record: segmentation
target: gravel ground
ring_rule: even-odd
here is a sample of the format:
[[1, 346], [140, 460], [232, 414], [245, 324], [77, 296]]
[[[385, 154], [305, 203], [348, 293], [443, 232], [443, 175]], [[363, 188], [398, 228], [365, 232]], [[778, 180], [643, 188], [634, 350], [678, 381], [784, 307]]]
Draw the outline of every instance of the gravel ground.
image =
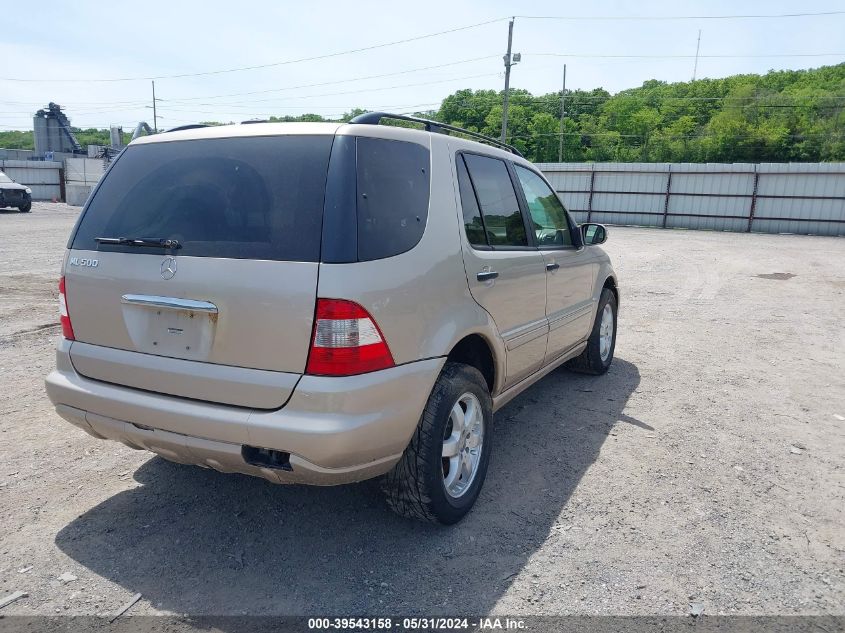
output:
[[404, 521], [386, 510], [373, 483], [333, 488], [278, 487], [261, 480], [181, 466], [116, 443], [98, 441], [60, 420], [45, 397], [42, 379], [52, 366], [57, 329], [56, 286], [64, 245], [79, 209], [58, 204], [36, 203], [31, 214], [0, 213], [0, 522], [0, 597], [20, 589], [30, 596], [2, 609], [4, 615], [112, 613], [139, 591], [143, 597], [130, 613], [265, 614], [688, 614], [691, 602], [708, 614], [843, 614], [845, 602], [845, 476], [845, 243], [842, 239], [612, 228], [607, 246], [619, 274], [622, 296], [616, 359], [608, 375], [598, 378], [555, 371], [497, 414], [496, 445], [486, 485], [472, 514], [449, 529]]

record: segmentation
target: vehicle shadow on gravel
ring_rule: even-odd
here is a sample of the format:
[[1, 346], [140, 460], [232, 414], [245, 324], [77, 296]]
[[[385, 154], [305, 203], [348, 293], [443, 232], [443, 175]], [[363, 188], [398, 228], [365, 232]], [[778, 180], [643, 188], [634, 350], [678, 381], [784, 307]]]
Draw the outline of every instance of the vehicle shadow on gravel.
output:
[[[332, 488], [280, 487], [252, 477], [228, 475], [151, 458], [133, 474], [140, 486], [115, 495], [71, 522], [55, 538], [60, 550], [97, 574], [145, 597], [155, 608], [177, 613], [220, 615], [225, 614], [367, 615], [382, 614], [487, 614], [544, 541], [561, 533], [554, 525], [566, 522], [566, 506], [587, 469], [593, 464], [615, 424], [635, 424], [646, 432], [651, 427], [624, 414], [626, 402], [641, 382], [637, 366], [617, 357], [609, 373], [599, 378], [555, 370], [495, 415], [495, 447], [485, 488], [473, 511], [457, 526], [443, 527], [402, 520], [387, 509], [374, 482]], [[566, 559], [560, 558], [562, 580], [565, 574]]]

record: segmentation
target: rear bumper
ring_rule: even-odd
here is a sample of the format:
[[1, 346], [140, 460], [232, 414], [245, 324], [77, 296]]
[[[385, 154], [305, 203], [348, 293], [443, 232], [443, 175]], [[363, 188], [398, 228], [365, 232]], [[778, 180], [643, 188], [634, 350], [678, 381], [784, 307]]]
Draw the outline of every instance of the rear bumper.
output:
[[[445, 360], [440, 358], [416, 362], [373, 373], [343, 378], [303, 376], [285, 408], [272, 411], [254, 410], [185, 399], [123, 387], [82, 377], [73, 367], [68, 353], [73, 343], [62, 339], [57, 349], [57, 368], [46, 378], [46, 390], [59, 415], [95, 437], [120, 441], [133, 448], [149, 450], [173, 461], [209, 467], [224, 472], [237, 472], [264, 477], [272, 482], [329, 485], [364, 480], [387, 472], [400, 458], [413, 433], [430, 392]], [[242, 456], [242, 446], [272, 449], [290, 454], [289, 471], [247, 463]]]

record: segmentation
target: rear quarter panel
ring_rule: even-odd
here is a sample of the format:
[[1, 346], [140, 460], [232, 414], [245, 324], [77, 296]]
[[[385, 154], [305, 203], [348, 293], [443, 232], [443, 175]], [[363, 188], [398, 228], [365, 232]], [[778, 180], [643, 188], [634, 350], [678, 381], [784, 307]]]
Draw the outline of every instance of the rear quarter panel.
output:
[[[384, 259], [350, 264], [320, 264], [318, 297], [351, 299], [364, 306], [375, 319], [385, 338], [397, 365], [446, 355], [461, 338], [473, 333], [482, 335], [494, 351], [494, 357], [504, 359], [502, 342], [489, 315], [474, 301], [469, 293], [461, 252], [459, 214], [448, 147], [437, 135], [421, 134], [412, 136], [402, 136], [400, 140], [413, 140], [429, 146], [431, 153], [431, 188], [428, 220], [421, 241], [408, 252]], [[355, 126], [358, 134], [368, 126]], [[505, 373], [497, 368], [497, 375]]]

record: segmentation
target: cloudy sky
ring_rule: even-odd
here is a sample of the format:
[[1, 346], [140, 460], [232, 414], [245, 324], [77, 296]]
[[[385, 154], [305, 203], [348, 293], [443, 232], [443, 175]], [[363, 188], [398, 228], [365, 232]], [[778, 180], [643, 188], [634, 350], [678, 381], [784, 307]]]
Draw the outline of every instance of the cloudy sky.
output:
[[[508, 17], [515, 14], [514, 51], [522, 53], [522, 62], [513, 68], [512, 85], [539, 94], [559, 90], [563, 63], [568, 65], [567, 88], [604, 88], [612, 92], [640, 85], [644, 80], [686, 81], [692, 77], [698, 30], [702, 30], [698, 77], [716, 77], [774, 69], [814, 67], [845, 62], [845, 4], [840, 0], [703, 0], [687, 1], [641, 0], [636, 3], [613, 0], [585, 3], [540, 0], [406, 3], [358, 2], [205, 1], [196, 3], [150, 0], [140, 3], [93, 1], [81, 2], [14, 3], [14, 10], [2, 10], [4, 29], [0, 49], [0, 130], [31, 129], [32, 113], [52, 101], [63, 105], [74, 126], [105, 127], [115, 123], [131, 129], [141, 120], [152, 122], [150, 77], [155, 77], [160, 129], [203, 120], [234, 121], [310, 111], [333, 117], [355, 107], [401, 112], [436, 108], [442, 98], [460, 88], [502, 88]], [[837, 15], [780, 18], [708, 19], [701, 16], [813, 13], [842, 12]], [[664, 19], [608, 19], [634, 16]], [[700, 16], [692, 19], [666, 19], [679, 16]]]

